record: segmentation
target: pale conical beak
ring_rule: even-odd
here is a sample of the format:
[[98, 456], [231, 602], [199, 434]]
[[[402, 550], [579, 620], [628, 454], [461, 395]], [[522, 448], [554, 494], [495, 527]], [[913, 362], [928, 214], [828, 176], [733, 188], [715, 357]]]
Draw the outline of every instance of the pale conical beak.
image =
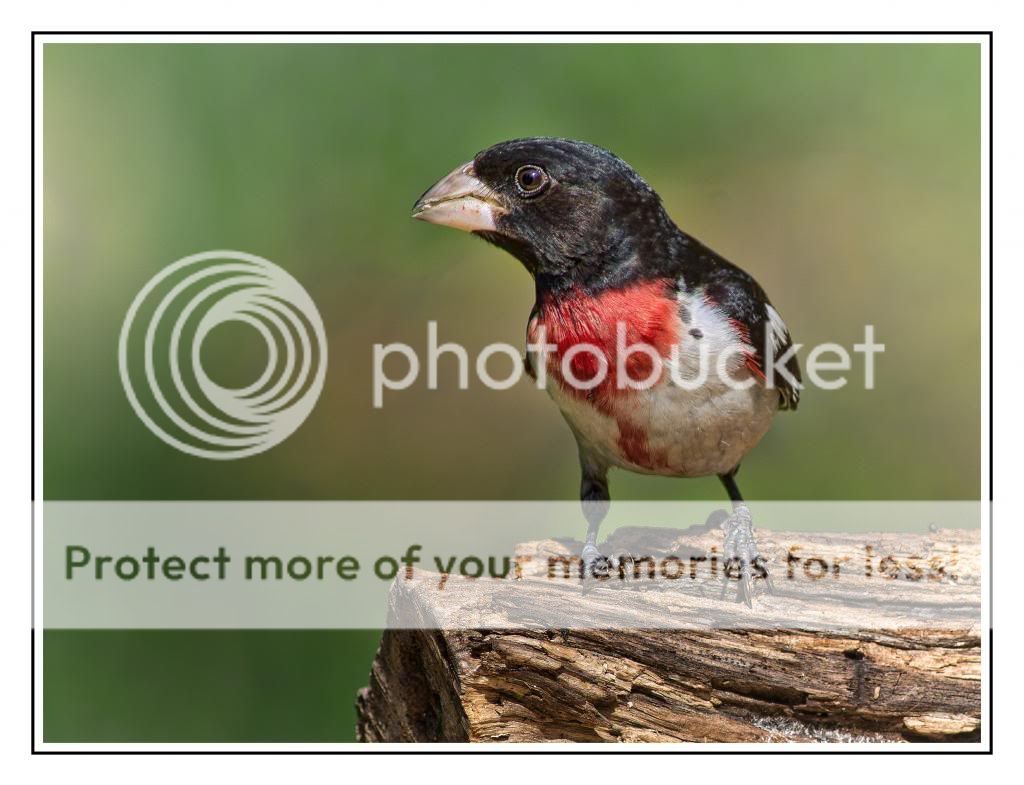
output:
[[413, 209], [412, 217], [421, 220], [470, 232], [497, 231], [496, 219], [507, 211], [498, 196], [475, 176], [472, 161], [459, 167], [438, 182], [418, 199]]

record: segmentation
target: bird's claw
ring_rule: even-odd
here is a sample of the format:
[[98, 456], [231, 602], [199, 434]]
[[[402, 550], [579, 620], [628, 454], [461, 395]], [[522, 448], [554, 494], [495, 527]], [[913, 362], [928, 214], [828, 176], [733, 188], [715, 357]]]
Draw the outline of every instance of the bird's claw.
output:
[[611, 559], [603, 554], [593, 545], [588, 543], [584, 547], [581, 554], [581, 570], [580, 577], [585, 582], [592, 579], [596, 579], [609, 574], [611, 569]]
[[737, 600], [752, 608], [753, 589], [754, 581], [758, 578], [764, 579], [766, 592], [774, 595], [774, 588], [763, 557], [758, 552], [750, 511], [745, 504], [738, 504], [721, 525], [725, 535], [723, 546], [723, 582], [721, 598], [725, 598], [729, 580], [737, 580]]
[[[586, 544], [581, 553], [581, 566], [580, 577], [585, 593], [600, 585], [613, 585], [617, 586], [623, 583], [623, 579], [627, 579], [633, 574], [633, 558], [627, 555], [623, 555], [617, 558], [605, 555], [595, 546], [591, 544]], [[615, 578], [614, 583], [610, 579]]]

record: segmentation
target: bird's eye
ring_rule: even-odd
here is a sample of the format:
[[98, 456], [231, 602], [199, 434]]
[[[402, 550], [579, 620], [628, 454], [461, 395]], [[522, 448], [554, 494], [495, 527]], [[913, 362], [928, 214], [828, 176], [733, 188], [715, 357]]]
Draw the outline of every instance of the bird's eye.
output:
[[522, 196], [534, 196], [540, 193], [545, 187], [549, 181], [548, 175], [540, 167], [532, 165], [527, 165], [519, 168], [516, 173], [515, 178], [516, 187]]

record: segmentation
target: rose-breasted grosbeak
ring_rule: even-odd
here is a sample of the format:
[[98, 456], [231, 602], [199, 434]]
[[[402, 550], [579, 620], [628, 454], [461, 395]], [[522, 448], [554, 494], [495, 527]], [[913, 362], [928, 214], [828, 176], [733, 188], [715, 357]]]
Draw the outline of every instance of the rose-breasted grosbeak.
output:
[[541, 362], [548, 392], [559, 406], [577, 440], [582, 471], [581, 496], [589, 527], [582, 557], [588, 570], [604, 559], [596, 547], [597, 531], [610, 503], [607, 474], [612, 465], [637, 472], [679, 477], [719, 476], [734, 506], [726, 524], [725, 556], [738, 568], [740, 598], [750, 604], [752, 576], [768, 577], [755, 548], [750, 517], [734, 478], [742, 458], [766, 433], [777, 410], [797, 408], [801, 377], [786, 325], [755, 279], [679, 229], [667, 214], [658, 195], [628, 164], [604, 149], [582, 142], [553, 138], [533, 138], [503, 142], [485, 150], [435, 184], [415, 204], [413, 217], [471, 232], [515, 255], [536, 279], [536, 302], [528, 324], [527, 368], [535, 375]]

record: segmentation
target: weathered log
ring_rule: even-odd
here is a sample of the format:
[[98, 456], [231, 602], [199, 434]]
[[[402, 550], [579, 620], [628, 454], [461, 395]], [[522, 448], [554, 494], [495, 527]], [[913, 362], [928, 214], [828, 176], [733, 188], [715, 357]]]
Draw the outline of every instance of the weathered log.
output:
[[[681, 591], [627, 582], [621, 588], [601, 587], [583, 595], [577, 581], [551, 580], [549, 567], [578, 549], [578, 544], [541, 541], [517, 547], [527, 566], [516, 579], [503, 581], [452, 581], [439, 592], [436, 574], [395, 581], [388, 610], [394, 627], [384, 633], [368, 685], [358, 696], [358, 737], [365, 741], [650, 741], [675, 742], [856, 741], [977, 741], [981, 730], [981, 627], [976, 604], [980, 595], [978, 531], [944, 530], [926, 535], [884, 534], [832, 535], [758, 531], [762, 550], [773, 565], [774, 594], [758, 593], [752, 610], [721, 595], [721, 581], [691, 581]], [[590, 619], [615, 619], [615, 627], [543, 629], [520, 623], [524, 608], [548, 609], [557, 604]], [[710, 551], [720, 540], [716, 533], [659, 530], [660, 555]], [[791, 579], [780, 568], [789, 553], [813, 554], [829, 565], [845, 557], [846, 574], [800, 580], [801, 563]], [[607, 553], [630, 552], [642, 540], [650, 551], [651, 531], [621, 528], [603, 547]], [[892, 575], [851, 568], [849, 556], [866, 548]], [[940, 563], [944, 569], [938, 577], [899, 570], [899, 565]], [[789, 618], [786, 628], [760, 623], [766, 618]], [[621, 618], [651, 621], [622, 629]], [[460, 618], [472, 619], [475, 626], [458, 627]], [[515, 622], [508, 612], [514, 595]], [[835, 625], [838, 612], [848, 623]]]

